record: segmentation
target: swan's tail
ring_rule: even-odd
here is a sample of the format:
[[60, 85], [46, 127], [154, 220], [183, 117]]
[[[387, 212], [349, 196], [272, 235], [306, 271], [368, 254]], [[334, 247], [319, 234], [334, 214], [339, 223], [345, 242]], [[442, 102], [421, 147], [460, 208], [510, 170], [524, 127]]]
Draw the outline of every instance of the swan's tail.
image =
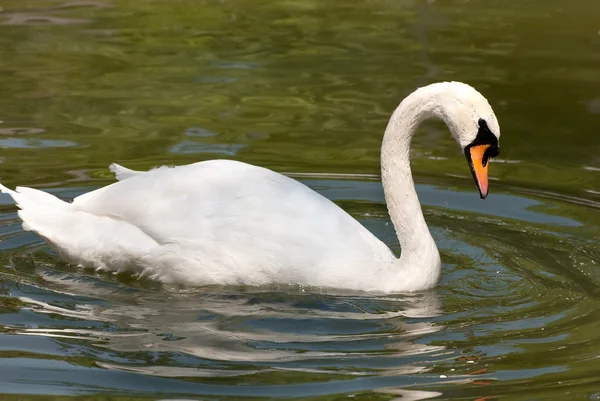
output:
[[126, 168], [116, 163], [112, 163], [109, 167], [109, 170], [114, 173], [117, 180], [120, 181], [139, 175], [145, 173], [141, 171], [137, 171]]
[[0, 192], [10, 195], [17, 206], [22, 210], [38, 207], [49, 207], [61, 210], [71, 205], [54, 196], [46, 192], [26, 187], [18, 187], [13, 191], [1, 184], [0, 185]]
[[122, 270], [134, 267], [137, 260], [141, 258], [152, 248], [157, 245], [155, 241], [149, 237], [138, 228], [126, 222], [107, 216], [96, 215], [77, 209], [73, 204], [65, 202], [50, 194], [36, 189], [22, 187], [18, 187], [13, 191], [0, 184], [0, 191], [9, 195], [20, 209], [18, 215], [23, 222], [23, 230], [35, 232], [39, 235], [55, 249], [60, 259], [72, 264], [100, 269]]

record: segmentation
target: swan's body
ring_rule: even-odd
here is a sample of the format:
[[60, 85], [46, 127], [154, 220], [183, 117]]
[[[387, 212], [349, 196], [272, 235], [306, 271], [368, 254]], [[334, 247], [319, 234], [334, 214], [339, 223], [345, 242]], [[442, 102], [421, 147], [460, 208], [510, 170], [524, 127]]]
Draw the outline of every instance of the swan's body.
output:
[[[133, 270], [169, 283], [261, 285], [271, 283], [283, 283], [373, 291], [411, 291], [429, 288], [436, 284], [440, 275], [440, 256], [423, 217], [415, 191], [409, 164], [410, 140], [417, 126], [423, 119], [434, 116], [444, 119], [463, 149], [480, 146], [482, 118], [497, 140], [500, 131], [488, 102], [470, 86], [458, 83], [441, 83], [419, 89], [402, 102], [391, 118], [382, 144], [382, 179], [389, 211], [402, 247], [402, 255], [398, 260], [389, 248], [338, 206], [297, 181], [267, 169], [235, 161], [215, 160], [177, 167], [163, 167], [145, 172], [129, 170], [117, 165], [110, 166], [120, 181], [78, 197], [69, 204], [47, 193], [29, 188], [1, 189], [10, 194], [19, 207], [24, 229], [35, 231], [56, 249], [60, 258], [73, 264], [116, 271]], [[487, 190], [487, 179], [484, 184], [478, 181], [482, 197]], [[474, 175], [479, 165], [468, 156]]]

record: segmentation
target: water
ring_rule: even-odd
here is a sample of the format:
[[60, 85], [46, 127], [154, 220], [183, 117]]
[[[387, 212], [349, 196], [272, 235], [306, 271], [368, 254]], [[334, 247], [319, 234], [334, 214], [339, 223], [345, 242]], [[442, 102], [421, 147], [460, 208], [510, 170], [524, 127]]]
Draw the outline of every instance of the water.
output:
[[0, 197], [0, 390], [5, 400], [233, 399], [389, 400], [394, 399], [529, 400], [600, 399], [599, 327], [600, 323], [600, 202], [600, 142], [596, 131], [600, 123], [600, 3], [594, 0], [389, 1], [193, 1], [164, 2], [124, 1], [0, 1], [0, 173], [3, 184], [43, 187], [66, 200], [113, 181], [107, 167], [113, 160], [138, 170], [161, 164], [182, 164], [221, 156], [254, 163], [293, 175], [341, 205], [398, 252], [377, 177], [379, 144], [390, 113], [403, 97], [418, 86], [441, 80], [461, 80], [476, 86], [491, 102], [502, 126], [501, 157], [492, 163], [490, 197], [481, 203], [460, 151], [441, 123], [424, 124], [413, 143], [413, 168], [426, 218], [443, 256], [443, 279], [438, 287], [425, 293], [380, 297], [284, 286], [264, 288], [166, 288], [155, 282], [85, 271], [57, 262], [52, 252], [36, 235], [23, 232], [7, 196]]

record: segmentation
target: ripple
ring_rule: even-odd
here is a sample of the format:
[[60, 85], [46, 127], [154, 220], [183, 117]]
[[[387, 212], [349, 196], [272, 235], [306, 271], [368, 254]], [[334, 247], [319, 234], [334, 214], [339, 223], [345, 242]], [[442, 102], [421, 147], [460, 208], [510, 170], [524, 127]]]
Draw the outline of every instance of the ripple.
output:
[[588, 111], [593, 114], [600, 114], [600, 98], [594, 98], [588, 102], [587, 107]]
[[45, 132], [46, 130], [40, 128], [24, 127], [19, 127], [17, 128], [0, 128], [0, 135], [28, 135], [39, 134]]
[[196, 154], [200, 153], [215, 154], [220, 154], [230, 156], [235, 156], [240, 151], [247, 147], [247, 145], [241, 144], [213, 144], [191, 141], [183, 141], [172, 146], [169, 150], [171, 153], [182, 154]]
[[28, 26], [35, 25], [68, 25], [87, 24], [91, 22], [90, 20], [86, 19], [67, 18], [44, 15], [40, 15], [21, 13], [6, 13], [1, 16], [7, 19], [0, 22], [0, 25]]
[[191, 128], [186, 129], [184, 133], [186, 136], [197, 137], [213, 137], [217, 135], [217, 133], [210, 131], [210, 130], [199, 127], [189, 127]]
[[56, 9], [67, 9], [85, 7], [100, 9], [112, 8], [114, 5], [108, 2], [96, 1], [72, 1], [70, 2], [66, 2], [54, 7]]
[[[600, 327], [599, 291], [600, 277], [593, 262], [600, 259], [593, 242], [586, 241], [577, 233], [594, 228], [585, 220], [571, 225], [568, 210], [576, 208], [580, 217], [587, 207], [564, 200], [504, 194], [484, 207], [474, 195], [421, 184], [418, 189], [430, 227], [442, 253], [444, 275], [441, 285], [429, 292], [383, 296], [292, 286], [175, 288], [123, 275], [98, 274], [57, 263], [40, 240], [19, 230], [14, 211], [2, 215], [0, 243], [14, 255], [0, 267], [7, 295], [18, 303], [9, 314], [0, 314], [7, 349], [27, 352], [11, 359], [13, 370], [36, 369], [55, 382], [66, 383], [59, 390], [64, 393], [76, 381], [78, 391], [98, 391], [98, 386], [109, 382], [112, 390], [144, 392], [155, 391], [141, 377], [151, 376], [158, 390], [180, 394], [237, 396], [274, 397], [293, 393], [296, 397], [336, 394], [357, 395], [372, 393], [418, 400], [474, 391], [483, 383], [492, 388], [545, 377], [557, 377], [569, 373], [568, 360], [589, 358], [589, 351], [600, 345], [594, 334]], [[388, 226], [377, 176], [322, 174], [315, 176], [301, 175], [307, 184], [333, 200], [346, 202], [363, 223], [384, 237], [392, 228]], [[23, 389], [15, 376], [1, 367], [0, 383]], [[66, 199], [90, 188], [52, 190]], [[32, 382], [26, 388], [43, 389], [42, 383]]]
[[258, 63], [236, 62], [217, 61], [219, 62], [213, 62], [212, 65], [218, 67], [222, 68], [241, 69], [253, 69], [259, 67]]
[[194, 78], [194, 82], [203, 83], [228, 83], [237, 82], [238, 79], [234, 77], [225, 77], [212, 76], [208, 77], [198, 77]]
[[73, 147], [80, 146], [79, 144], [73, 141], [63, 140], [39, 139], [27, 138], [6, 138], [4, 139], [0, 139], [0, 148], [19, 148], [23, 149], [36, 148], [44, 148], [67, 147]]

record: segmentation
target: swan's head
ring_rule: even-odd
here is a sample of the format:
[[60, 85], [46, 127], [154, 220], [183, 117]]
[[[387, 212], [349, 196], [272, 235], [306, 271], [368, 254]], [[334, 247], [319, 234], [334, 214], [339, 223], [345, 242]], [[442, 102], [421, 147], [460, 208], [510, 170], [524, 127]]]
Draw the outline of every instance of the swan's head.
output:
[[467, 146], [463, 148], [468, 164], [480, 194], [482, 200], [488, 195], [488, 170], [490, 159], [499, 155], [499, 145], [498, 141], [499, 131], [497, 136], [490, 128], [486, 120], [478, 119], [478, 129], [477, 134], [473, 140]]
[[443, 99], [440, 107], [433, 111], [446, 122], [454, 137], [464, 152], [472, 174], [482, 199], [488, 195], [488, 170], [490, 159], [499, 155], [499, 144], [500, 130], [496, 116], [486, 98], [469, 85], [458, 82], [447, 82], [430, 86], [440, 86], [436, 89]]

